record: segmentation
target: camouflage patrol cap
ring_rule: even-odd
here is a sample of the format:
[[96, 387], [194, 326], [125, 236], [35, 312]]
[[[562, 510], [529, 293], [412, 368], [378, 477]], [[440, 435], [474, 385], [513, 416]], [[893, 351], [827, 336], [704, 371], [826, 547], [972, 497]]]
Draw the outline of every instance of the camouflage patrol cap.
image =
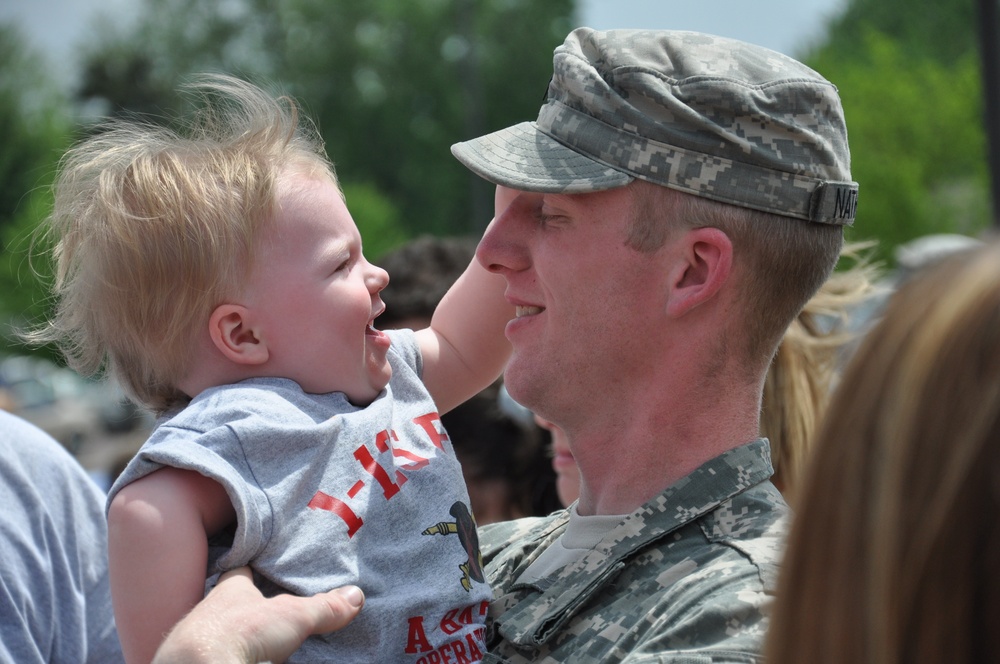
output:
[[465, 166], [493, 183], [525, 191], [556, 193], [581, 193], [620, 187], [638, 178], [678, 190], [735, 205], [816, 222], [850, 226], [855, 217], [858, 185], [851, 180], [848, 142], [841, 104], [835, 86], [810, 68], [782, 54], [743, 42], [694, 32], [631, 30], [596, 31], [581, 27], [573, 31], [554, 53], [554, 74], [538, 118], [451, 147], [453, 153]]

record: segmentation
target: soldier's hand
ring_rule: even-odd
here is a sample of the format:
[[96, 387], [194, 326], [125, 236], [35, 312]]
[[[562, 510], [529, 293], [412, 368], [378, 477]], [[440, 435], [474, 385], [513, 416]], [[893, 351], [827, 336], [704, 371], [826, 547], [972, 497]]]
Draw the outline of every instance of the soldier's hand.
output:
[[265, 598], [253, 584], [250, 568], [244, 567], [224, 574], [217, 585], [171, 632], [158, 651], [153, 664], [186, 663], [254, 664], [266, 661], [281, 662], [288, 658], [309, 635], [337, 631], [353, 620], [365, 602], [360, 588], [349, 586], [308, 597], [288, 595]]

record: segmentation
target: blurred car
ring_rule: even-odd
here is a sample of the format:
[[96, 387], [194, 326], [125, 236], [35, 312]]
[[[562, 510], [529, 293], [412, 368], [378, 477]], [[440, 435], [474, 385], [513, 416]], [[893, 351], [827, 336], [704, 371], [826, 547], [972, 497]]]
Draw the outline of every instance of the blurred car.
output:
[[109, 433], [118, 433], [131, 432], [141, 426], [147, 429], [151, 428], [154, 419], [151, 413], [131, 401], [117, 384], [109, 382], [91, 383], [91, 398], [95, 405], [103, 430]]
[[60, 367], [46, 359], [27, 356], [11, 356], [0, 361], [0, 406], [37, 426], [48, 433], [71, 452], [75, 454], [86, 440], [100, 431], [101, 425], [100, 417], [92, 402], [87, 396], [86, 382], [71, 370]]

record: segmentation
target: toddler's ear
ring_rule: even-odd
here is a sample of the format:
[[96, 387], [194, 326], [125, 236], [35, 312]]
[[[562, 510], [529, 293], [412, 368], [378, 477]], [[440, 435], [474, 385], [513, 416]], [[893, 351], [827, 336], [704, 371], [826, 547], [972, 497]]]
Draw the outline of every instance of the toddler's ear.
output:
[[269, 356], [266, 344], [249, 323], [249, 312], [245, 306], [231, 304], [221, 304], [210, 315], [209, 328], [211, 338], [217, 349], [230, 361], [240, 364], [257, 365], [266, 362]]

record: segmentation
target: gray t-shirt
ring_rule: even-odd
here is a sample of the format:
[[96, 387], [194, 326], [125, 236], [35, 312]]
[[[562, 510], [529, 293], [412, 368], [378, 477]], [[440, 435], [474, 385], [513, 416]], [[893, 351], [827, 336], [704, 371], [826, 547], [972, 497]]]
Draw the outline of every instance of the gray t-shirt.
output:
[[63, 662], [114, 663], [124, 661], [113, 620], [108, 573], [106, 521], [102, 510], [105, 497], [75, 459], [45, 433], [15, 416], [0, 410], [0, 561], [0, 661], [24, 664]]
[[304, 596], [347, 584], [358, 584], [367, 595], [364, 610], [347, 628], [327, 637], [313, 637], [288, 661], [415, 662], [477, 660], [482, 655], [485, 617], [491, 593], [484, 579], [477, 534], [459, 464], [427, 390], [420, 379], [421, 363], [415, 338], [410, 331], [391, 332], [389, 359], [393, 373], [388, 386], [370, 406], [360, 408], [350, 404], [342, 393], [311, 395], [287, 379], [256, 379], [204, 391], [182, 411], [159, 426], [112, 488], [111, 497], [124, 485], [165, 465], [195, 470], [225, 486], [237, 514], [236, 528], [211, 542], [208, 576], [249, 563], [266, 594], [287, 591]]

